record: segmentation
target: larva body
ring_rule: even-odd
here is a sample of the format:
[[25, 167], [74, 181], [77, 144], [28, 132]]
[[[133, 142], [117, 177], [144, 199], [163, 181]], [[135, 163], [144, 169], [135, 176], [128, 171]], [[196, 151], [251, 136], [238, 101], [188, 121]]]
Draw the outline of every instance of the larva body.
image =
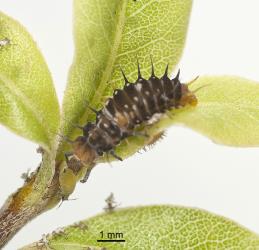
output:
[[154, 73], [153, 63], [151, 77], [147, 80], [142, 77], [138, 67], [138, 78], [135, 83], [130, 84], [122, 71], [125, 81], [124, 89], [116, 89], [112, 98], [108, 98], [103, 108], [96, 112], [96, 120], [94, 123], [88, 122], [83, 128], [83, 135], [76, 138], [73, 144], [74, 152], [78, 159], [87, 163], [91, 162], [96, 158], [106, 153], [112, 154], [116, 158], [120, 160], [122, 159], [113, 152], [116, 147], [123, 139], [133, 135], [137, 135], [136, 128], [141, 124], [150, 122], [153, 117], [175, 108], [176, 109], [189, 104], [193, 106], [197, 104], [197, 100], [194, 94], [189, 90], [187, 85], [179, 82], [179, 71], [175, 78], [169, 79], [166, 68], [165, 74], [160, 78], [156, 77]]

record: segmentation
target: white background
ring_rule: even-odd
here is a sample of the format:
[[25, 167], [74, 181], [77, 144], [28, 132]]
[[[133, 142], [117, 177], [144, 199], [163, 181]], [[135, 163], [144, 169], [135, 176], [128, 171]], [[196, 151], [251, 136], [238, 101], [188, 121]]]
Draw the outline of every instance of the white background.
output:
[[[241, 224], [259, 233], [259, 149], [253, 148], [240, 149], [217, 145], [208, 139], [186, 128], [174, 127], [169, 130], [165, 139], [149, 152], [136, 155], [118, 164], [114, 163], [112, 168], [108, 165], [100, 165], [92, 173], [89, 180], [86, 184], [79, 184], [71, 198], [79, 198], [74, 201], [65, 202], [59, 209], [54, 209], [38, 217], [22, 229], [8, 245], [5, 249], [15, 249], [41, 238], [41, 234], [49, 232], [58, 227], [63, 226], [99, 213], [105, 205], [104, 200], [113, 191], [117, 200], [123, 207], [150, 204], [175, 204], [202, 208], [235, 220]], [[193, 7], [185, 51], [179, 66], [182, 73], [182, 80], [189, 80], [198, 75], [230, 74], [242, 76], [259, 81], [259, 33], [258, 29], [259, 19], [259, 1], [255, 0], [196, 0]], [[60, 102], [63, 96], [67, 77], [67, 72], [72, 60], [73, 52], [72, 29], [72, 1], [47, 0], [43, 1], [27, 0], [0, 0], [0, 9], [21, 22], [29, 31], [37, 42], [44, 55], [52, 73]], [[13, 134], [4, 128], [0, 126], [0, 153], [1, 157], [0, 196], [0, 203], [4, 202], [8, 195], [22, 185], [21, 173], [26, 172], [28, 168], [35, 169], [40, 161], [40, 155], [36, 154], [36, 145]]]

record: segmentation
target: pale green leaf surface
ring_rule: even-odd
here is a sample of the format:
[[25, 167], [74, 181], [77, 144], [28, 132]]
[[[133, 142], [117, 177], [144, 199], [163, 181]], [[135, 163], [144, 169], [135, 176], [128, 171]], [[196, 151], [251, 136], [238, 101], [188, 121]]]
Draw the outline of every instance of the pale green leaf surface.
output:
[[201, 77], [193, 84], [192, 89], [194, 89], [205, 86], [197, 92], [196, 95], [198, 99], [198, 106], [194, 109], [181, 112], [180, 109], [174, 118], [174, 122], [183, 124], [207, 136], [217, 143], [233, 146], [259, 146], [259, 83], [254, 81], [239, 77], [231, 76], [207, 76]]
[[121, 74], [119, 66], [123, 68], [130, 81], [135, 81], [137, 77], [137, 58], [139, 59], [144, 77], [150, 76], [150, 56], [152, 56], [155, 66], [157, 75], [161, 75], [164, 70], [168, 62], [171, 70], [177, 64], [183, 49], [192, 1], [188, 0], [140, 0], [136, 1], [130, 0], [74, 0], [75, 59], [70, 71], [68, 85], [65, 94], [63, 105], [63, 134], [70, 135], [74, 132], [72, 137], [76, 136], [79, 132], [74, 130], [68, 120], [78, 123], [83, 124], [93, 118], [93, 114], [85, 107], [88, 100], [93, 108], [101, 108], [106, 98], [112, 95], [114, 88], [121, 88], [124, 84], [123, 78]]
[[[105, 213], [87, 220], [80, 224], [66, 228], [63, 233], [51, 235], [47, 238], [48, 242], [45, 246], [56, 250], [88, 249], [87, 247], [93, 247], [89, 249], [100, 249], [103, 247], [110, 250], [131, 249], [163, 250], [167, 249], [180, 250], [220, 250], [233, 249], [237, 250], [254, 249], [259, 249], [259, 236], [230, 220], [199, 209], [171, 206], [151, 206], [147, 207], [132, 208], [119, 210], [111, 213]], [[122, 232], [126, 243], [97, 243], [97, 239], [101, 238], [100, 231], [103, 231], [105, 235], [109, 232], [118, 233]], [[39, 249], [39, 245], [35, 244], [22, 249]]]
[[55, 91], [48, 68], [37, 46], [24, 27], [23, 27], [16, 21], [0, 12], [0, 40], [8, 38], [11, 43], [1, 47], [0, 52], [0, 122], [11, 130], [24, 137], [40, 144], [46, 148], [50, 147], [53, 136], [57, 131], [59, 123], [59, 107]]

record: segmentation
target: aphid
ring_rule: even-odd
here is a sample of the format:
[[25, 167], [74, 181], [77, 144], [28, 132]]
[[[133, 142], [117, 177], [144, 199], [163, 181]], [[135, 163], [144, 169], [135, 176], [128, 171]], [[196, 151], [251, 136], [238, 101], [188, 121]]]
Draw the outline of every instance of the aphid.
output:
[[21, 179], [23, 179], [25, 183], [28, 183], [31, 179], [32, 174], [34, 173], [29, 170], [31, 169], [27, 169], [27, 171], [21, 174]]
[[85, 231], [83, 230], [88, 230], [89, 229], [87, 224], [85, 222], [79, 221], [81, 222], [77, 222], [72, 225], [72, 227], [76, 228], [80, 228], [78, 229]]
[[36, 152], [43, 155], [45, 151], [43, 147], [39, 146], [36, 150]]
[[120, 205], [121, 204], [119, 204], [115, 201], [114, 194], [112, 193], [106, 198], [105, 203], [106, 201], [106, 207], [105, 205], [104, 209], [106, 212], [110, 212], [114, 211], [114, 209]]
[[5, 38], [1, 40], [0, 41], [0, 48], [4, 47], [5, 46], [12, 44], [11, 43], [10, 39], [6, 38]]
[[52, 231], [52, 237], [54, 237], [61, 236], [65, 234], [65, 228], [57, 228], [56, 230]]
[[197, 105], [197, 99], [194, 93], [188, 89], [188, 84], [182, 84], [179, 79], [180, 72], [171, 80], [168, 76], [168, 64], [163, 76], [159, 78], [155, 75], [153, 63], [151, 59], [151, 77], [147, 80], [142, 77], [138, 63], [138, 77], [135, 83], [130, 83], [121, 69], [125, 82], [123, 89], [114, 89], [113, 97], [108, 98], [103, 108], [99, 111], [89, 108], [96, 114], [96, 118], [95, 122], [89, 122], [82, 128], [83, 134], [71, 142], [73, 149], [73, 154], [81, 161], [85, 163], [92, 163], [97, 158], [105, 153], [110, 154], [118, 160], [123, 160], [115, 152], [116, 146], [124, 139], [130, 136], [139, 135], [148, 136], [137, 131], [136, 130], [139, 125], [152, 123], [168, 112], [169, 110], [181, 108], [189, 104], [193, 106]]
[[49, 235], [43, 234], [42, 237], [42, 239], [36, 243], [36, 247], [40, 249], [47, 249], [47, 250], [51, 249], [49, 246], [49, 241], [48, 239]]

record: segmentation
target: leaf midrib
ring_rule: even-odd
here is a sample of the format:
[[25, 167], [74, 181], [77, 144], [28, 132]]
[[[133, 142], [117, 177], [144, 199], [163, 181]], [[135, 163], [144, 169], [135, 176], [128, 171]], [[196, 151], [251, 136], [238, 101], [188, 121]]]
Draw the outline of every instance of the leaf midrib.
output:
[[[97, 87], [94, 95], [92, 96], [91, 101], [94, 100], [94, 103], [99, 103], [102, 95], [99, 94], [103, 92], [107, 86], [106, 83], [109, 79], [111, 76], [112, 72], [114, 68], [115, 60], [116, 62], [118, 52], [121, 42], [123, 34], [126, 17], [126, 9], [128, 1], [129, 0], [124, 0], [120, 6], [121, 11], [119, 12], [117, 26], [116, 24], [114, 43], [113, 41], [113, 46], [111, 46], [111, 51], [109, 54], [109, 58], [107, 62], [106, 67], [102, 75], [100, 82]], [[87, 116], [89, 113], [89, 109], [86, 109], [85, 113], [83, 115], [85, 121], [87, 121]]]
[[[0, 79], [3, 84], [13, 95], [17, 97], [17, 99], [21, 101], [24, 105], [28, 111], [29, 111], [33, 114], [35, 119], [38, 123], [38, 124], [42, 129], [42, 131], [44, 135], [48, 142], [49, 142], [50, 139], [47, 133], [48, 129], [47, 125], [44, 123], [44, 119], [43, 119], [38, 111], [35, 107], [35, 106], [27, 96], [23, 94], [23, 93], [12, 80], [7, 78], [2, 74], [0, 74]], [[49, 149], [50, 145], [46, 143], [45, 147], [48, 147], [45, 149]]]

